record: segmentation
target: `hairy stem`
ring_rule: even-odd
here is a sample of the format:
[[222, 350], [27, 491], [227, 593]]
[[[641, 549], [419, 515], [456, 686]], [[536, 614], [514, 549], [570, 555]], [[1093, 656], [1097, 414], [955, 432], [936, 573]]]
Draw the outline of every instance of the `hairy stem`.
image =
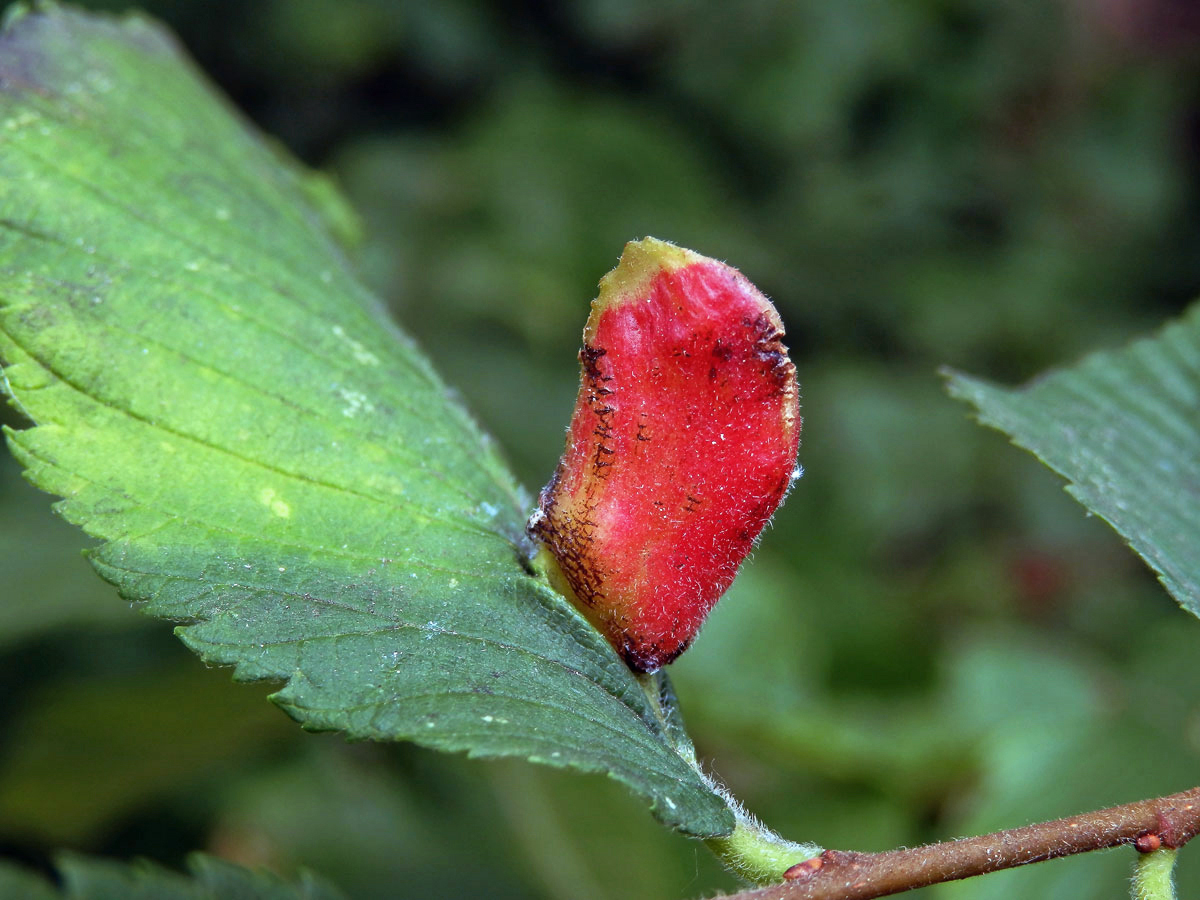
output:
[[767, 884], [778, 881], [796, 864], [819, 854], [822, 848], [814, 844], [799, 844], [786, 840], [764, 825], [744, 808], [700, 766], [690, 740], [676, 717], [674, 694], [664, 673], [637, 675], [660, 727], [673, 743], [676, 751], [726, 803], [735, 820], [735, 828], [728, 835], [706, 838], [705, 843], [729, 871], [754, 884]]
[[822, 848], [813, 844], [798, 844], [782, 838], [734, 802], [731, 806], [737, 822], [734, 831], [726, 836], [705, 839], [705, 843], [728, 871], [752, 883], [765, 884], [778, 881], [783, 875], [809, 859], [818, 858]]
[[[877, 853], [865, 853], [830, 850], [790, 868], [783, 883], [737, 894], [727, 900], [867, 900], [916, 888], [1084, 852], [1131, 844], [1154, 857], [1163, 849], [1177, 850], [1200, 831], [1200, 786], [1181, 793], [982, 836], [916, 848]], [[1151, 894], [1154, 900], [1171, 895]]]
[[1177, 853], [1175, 849], [1158, 849], [1160, 850], [1142, 854], [1138, 861], [1132, 884], [1132, 900], [1176, 900], [1172, 876]]

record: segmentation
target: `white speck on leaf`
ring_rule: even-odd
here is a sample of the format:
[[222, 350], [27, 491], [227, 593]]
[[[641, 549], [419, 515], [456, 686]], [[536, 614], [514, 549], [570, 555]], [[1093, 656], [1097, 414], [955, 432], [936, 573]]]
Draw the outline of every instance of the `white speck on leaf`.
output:
[[365, 411], [369, 413], [374, 411], [374, 406], [363, 393], [339, 387], [338, 394], [347, 404], [342, 410], [342, 414], [348, 418], [352, 418]]
[[331, 330], [334, 335], [344, 341], [350, 348], [355, 359], [361, 364], [374, 366], [379, 364], [379, 358], [365, 347], [362, 343], [350, 337], [342, 326], [334, 325]]
[[259, 501], [270, 509], [273, 514], [281, 518], [288, 518], [291, 514], [291, 508], [289, 504], [280, 498], [279, 498], [275, 489], [268, 487], [262, 489], [259, 494]]

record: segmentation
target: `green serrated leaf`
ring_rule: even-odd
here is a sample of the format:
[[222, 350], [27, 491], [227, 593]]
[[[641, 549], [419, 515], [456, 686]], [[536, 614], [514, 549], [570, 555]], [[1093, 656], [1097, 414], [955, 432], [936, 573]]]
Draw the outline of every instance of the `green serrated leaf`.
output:
[[1200, 616], [1200, 306], [1193, 307], [1185, 317], [1152, 338], [1139, 340], [1123, 350], [1093, 354], [1073, 368], [1052, 372], [1019, 389], [1000, 388], [959, 373], [948, 373], [948, 387], [953, 396], [969, 401], [978, 409], [980, 421], [1007, 433], [1016, 444], [1027, 449], [1071, 482], [1066, 489], [1091, 511], [1107, 520], [1154, 569], [1164, 586], [1184, 608]]
[[64, 498], [59, 512], [102, 541], [90, 558], [102, 575], [153, 615], [181, 621], [180, 637], [207, 661], [235, 666], [235, 678], [284, 682], [273, 699], [307, 728], [340, 730], [355, 738], [402, 739], [479, 756], [509, 755], [611, 775], [645, 796], [661, 821], [693, 835], [725, 834], [734, 824], [726, 805], [680, 755], [638, 682], [607, 644], [568, 603], [529, 573], [523, 525], [528, 502], [494, 449], [409, 340], [392, 325], [341, 255], [349, 227], [325, 184], [315, 207], [313, 184], [213, 94], [161, 28], [141, 17], [98, 18], [51, 5], [13, 18], [0, 39], [0, 347], [5, 391], [37, 427], [7, 435], [33, 483]]
[[342, 900], [344, 893], [306, 872], [294, 883], [267, 872], [250, 870], [203, 854], [194, 854], [188, 858], [189, 877], [170, 871], [148, 862], [122, 863], [65, 853], [57, 862], [63, 884], [61, 890], [53, 887], [44, 879], [10, 863], [0, 863], [0, 900], [195, 900]]

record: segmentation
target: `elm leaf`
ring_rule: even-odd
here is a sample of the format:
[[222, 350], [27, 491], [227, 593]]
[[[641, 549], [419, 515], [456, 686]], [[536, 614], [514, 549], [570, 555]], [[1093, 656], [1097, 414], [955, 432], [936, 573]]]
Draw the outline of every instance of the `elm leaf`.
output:
[[163, 28], [137, 15], [111, 19], [49, 5], [10, 14], [0, 41], [0, 357], [5, 363], [0, 387], [35, 427], [6, 434], [32, 483], [61, 497], [60, 513], [100, 541], [89, 557], [101, 575], [150, 614], [180, 622], [178, 636], [208, 662], [235, 667], [234, 678], [283, 683], [272, 699], [309, 730], [341, 730], [354, 739], [402, 740], [482, 756], [511, 756], [613, 776], [645, 797], [663, 823], [701, 837], [727, 833], [734, 823], [725, 803], [682, 756], [639, 682], [601, 636], [558, 594], [531, 573], [523, 525], [530, 503], [491, 444], [409, 339], [391, 323], [344, 256], [355, 222], [329, 183], [306, 173], [245, 123], [200, 77]]
[[1092, 512], [1106, 520], [1153, 569], [1164, 586], [1185, 609], [1200, 616], [1200, 305], [1195, 306], [1180, 320], [1167, 326], [1156, 336], [1139, 340], [1121, 350], [1093, 354], [1072, 368], [1049, 372], [1018, 390], [999, 387], [959, 373], [948, 372], [949, 393], [974, 405], [982, 423], [997, 428], [1070, 481], [1066, 490]]

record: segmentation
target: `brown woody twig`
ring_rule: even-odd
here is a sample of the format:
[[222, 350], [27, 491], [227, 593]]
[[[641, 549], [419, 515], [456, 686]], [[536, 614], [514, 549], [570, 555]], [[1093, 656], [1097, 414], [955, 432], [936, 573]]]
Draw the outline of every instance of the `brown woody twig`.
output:
[[876, 853], [829, 850], [788, 870], [784, 883], [736, 894], [726, 900], [866, 900], [921, 887], [1089, 851], [1129, 844], [1146, 853], [1160, 848], [1179, 848], [1200, 832], [1200, 786], [1181, 793], [985, 835], [915, 848]]

